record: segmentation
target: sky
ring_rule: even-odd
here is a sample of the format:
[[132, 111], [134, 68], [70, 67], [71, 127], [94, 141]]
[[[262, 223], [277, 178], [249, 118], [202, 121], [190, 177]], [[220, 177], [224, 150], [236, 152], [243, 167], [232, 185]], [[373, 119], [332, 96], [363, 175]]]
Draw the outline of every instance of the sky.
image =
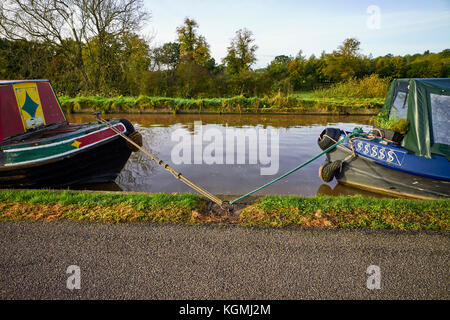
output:
[[247, 28], [253, 32], [255, 43], [258, 47], [255, 68], [265, 67], [278, 55], [296, 56], [300, 49], [308, 58], [312, 53], [319, 57], [322, 51], [329, 53], [336, 49], [346, 38], [353, 37], [360, 41], [363, 54], [375, 57], [389, 54], [400, 55], [422, 53], [427, 50], [438, 52], [450, 47], [450, 0], [397, 0], [393, 1], [380, 0], [223, 0], [144, 0], [145, 7], [151, 12], [151, 20], [144, 26], [143, 33], [152, 38], [152, 47], [176, 40], [176, 27], [182, 24], [185, 17], [196, 20], [199, 25], [198, 33], [206, 37], [212, 55], [219, 64], [226, 55], [227, 48], [238, 29]]

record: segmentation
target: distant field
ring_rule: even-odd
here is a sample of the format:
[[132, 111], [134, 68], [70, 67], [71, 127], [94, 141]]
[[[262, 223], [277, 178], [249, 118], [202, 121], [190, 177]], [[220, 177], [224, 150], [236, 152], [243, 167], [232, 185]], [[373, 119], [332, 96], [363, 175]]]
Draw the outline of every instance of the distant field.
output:
[[190, 194], [139, 194], [38, 190], [2, 190], [0, 194], [0, 221], [33, 220], [50, 221], [64, 219], [84, 221], [97, 221], [114, 223], [129, 222], [185, 223], [189, 224], [206, 223], [228, 223], [249, 226], [260, 226], [281, 227], [292, 226], [334, 228], [355, 228], [417, 230], [433, 230], [450, 231], [450, 200], [419, 200], [366, 198], [361, 196], [341, 196], [337, 197], [325, 196], [307, 198], [292, 196], [265, 196], [254, 203], [231, 214], [219, 214], [208, 211], [207, 201], [196, 195]]
[[366, 98], [358, 97], [338, 97], [340, 96], [332, 97], [326, 97], [318, 96], [316, 92], [313, 91], [309, 92], [296, 93], [289, 96], [295, 97], [300, 100], [307, 101], [314, 101], [320, 103], [328, 103], [332, 104], [334, 103], [338, 105], [349, 106], [356, 106], [358, 105], [371, 107], [372, 106], [380, 108], [383, 106], [385, 98], [383, 97]]

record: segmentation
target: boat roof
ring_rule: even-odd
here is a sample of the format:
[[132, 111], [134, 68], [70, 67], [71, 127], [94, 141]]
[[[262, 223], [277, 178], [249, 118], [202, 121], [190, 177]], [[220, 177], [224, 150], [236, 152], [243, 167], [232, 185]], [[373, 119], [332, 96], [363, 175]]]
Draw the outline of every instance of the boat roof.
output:
[[45, 82], [49, 82], [49, 80], [47, 79], [38, 79], [34, 80], [0, 80], [0, 85], [12, 84], [21, 83], [28, 83]]
[[407, 82], [414, 81], [418, 83], [427, 84], [431, 86], [449, 90], [450, 88], [450, 78], [398, 78], [400, 79], [396, 79], [393, 81], [402, 82]]
[[386, 97], [383, 109], [390, 112], [393, 107], [394, 111], [403, 110], [399, 113], [400, 117], [407, 118], [409, 125], [409, 129], [402, 141], [402, 146], [417, 155], [431, 158], [431, 153], [442, 155], [450, 159], [450, 78], [404, 78], [393, 80]]

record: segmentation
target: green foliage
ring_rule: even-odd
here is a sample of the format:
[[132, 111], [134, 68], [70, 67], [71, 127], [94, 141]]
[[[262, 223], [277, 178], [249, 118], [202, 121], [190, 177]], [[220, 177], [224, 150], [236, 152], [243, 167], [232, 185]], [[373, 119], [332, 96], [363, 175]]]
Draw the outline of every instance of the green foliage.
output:
[[407, 119], [403, 118], [396, 120], [386, 128], [389, 129], [404, 135], [405, 134], [408, 132], [409, 128], [409, 122]]
[[398, 118], [393, 118], [389, 116], [389, 110], [385, 110], [381, 112], [373, 119], [373, 123], [377, 126], [381, 128], [388, 129], [399, 133], [404, 135], [408, 132], [409, 128], [409, 122], [407, 119], [403, 118], [397, 119]]
[[371, 99], [349, 98], [318, 98], [312, 93], [285, 95], [279, 93], [271, 97], [248, 97], [241, 95], [225, 98], [186, 98], [154, 97], [141, 95], [137, 97], [122, 97], [81, 96], [73, 98], [62, 95], [59, 99], [64, 110], [69, 113], [74, 112], [83, 112], [99, 111], [103, 113], [115, 113], [122, 112], [137, 113], [141, 112], [170, 111], [176, 113], [185, 111], [190, 112], [210, 111], [211, 112], [255, 112], [288, 111], [323, 110], [335, 112], [348, 108], [358, 109], [379, 108], [383, 105], [383, 99], [369, 98]]
[[358, 40], [351, 38], [345, 40], [341, 46], [335, 51], [331, 54], [326, 56], [326, 65], [324, 69], [324, 72], [330, 80], [335, 81], [345, 81], [361, 75], [362, 68], [362, 64], [363, 60], [359, 53], [360, 47], [360, 43]]
[[256, 62], [256, 57], [255, 53], [258, 47], [252, 43], [254, 42], [253, 35], [251, 31], [246, 29], [239, 29], [236, 34], [227, 50], [228, 52], [227, 56], [223, 60], [227, 67], [227, 72], [232, 75], [236, 75], [246, 71], [249, 71], [251, 66]]
[[178, 27], [176, 31], [178, 36], [178, 42], [180, 45], [180, 57], [184, 57], [192, 60], [196, 63], [202, 66], [207, 66], [211, 58], [209, 50], [209, 45], [203, 35], [198, 35], [198, 24], [194, 19], [185, 18], [183, 25]]
[[178, 66], [180, 59], [180, 53], [181, 51], [180, 44], [176, 42], [170, 42], [158, 47], [153, 49], [151, 53], [151, 59], [153, 63], [153, 68], [157, 70], [165, 69], [174, 70]]
[[351, 79], [344, 82], [334, 84], [327, 88], [315, 91], [314, 94], [317, 97], [325, 98], [326, 97], [341, 97], [364, 98], [384, 98], [389, 88], [389, 79], [384, 78], [384, 79], [375, 74], [365, 77], [360, 80], [356, 79]]
[[[336, 50], [329, 54], [324, 53], [319, 57], [312, 55], [308, 58], [300, 51], [295, 58], [284, 55], [276, 56], [267, 67], [256, 70], [250, 69], [256, 59], [255, 52], [257, 48], [251, 32], [245, 29], [238, 30], [228, 49], [228, 54], [223, 60], [224, 64], [218, 65], [210, 55], [209, 46], [204, 37], [199, 34], [197, 21], [187, 18], [177, 30], [177, 42], [171, 42], [152, 49], [144, 39], [133, 33], [125, 32], [117, 36], [106, 35], [90, 38], [81, 44], [69, 38], [64, 40], [62, 49], [47, 42], [19, 40], [15, 41], [0, 39], [0, 79], [20, 79], [47, 78], [51, 80], [58, 95], [75, 96], [100, 96], [104, 97], [129, 96], [179, 97], [189, 99], [218, 98], [239, 96], [265, 98], [279, 95], [298, 97], [298, 93], [312, 91], [315, 101], [328, 101], [328, 108], [332, 102], [332, 108], [341, 105], [345, 99], [352, 107], [356, 100], [368, 103], [367, 99], [377, 99], [383, 97], [392, 78], [407, 77], [450, 77], [450, 48], [441, 52], [410, 55], [402, 57], [390, 55], [374, 58], [362, 55], [359, 50], [360, 44], [357, 39], [346, 39]], [[101, 102], [101, 111], [108, 112], [116, 107]], [[84, 107], [73, 105], [73, 110]], [[98, 108], [97, 103], [93, 100], [93, 107]]]
[[176, 79], [177, 83], [177, 87], [176, 96], [187, 98], [191, 98], [200, 96], [205, 95], [213, 90], [214, 84], [209, 71], [208, 68], [198, 63], [189, 56], [183, 56], [175, 72]]
[[[19, 42], [20, 48], [29, 47], [24, 59], [34, 55], [38, 58], [36, 65], [39, 69], [44, 69], [46, 76], [55, 82], [61, 78], [66, 81], [73, 81], [76, 87], [71, 84], [68, 88], [63, 83], [64, 93], [68, 94], [76, 90], [98, 94], [106, 94], [110, 91], [135, 93], [137, 85], [130, 86], [130, 82], [137, 80], [133, 78], [136, 71], [134, 67], [139, 66], [138, 70], [146, 69], [145, 62], [147, 55], [145, 48], [146, 44], [136, 44], [136, 39], [141, 40], [133, 33], [138, 32], [149, 17], [149, 13], [145, 8], [142, 0], [76, 1], [72, 1], [68, 4], [60, 1], [34, 0], [29, 1], [14, 0], [2, 2], [0, 13], [0, 33], [13, 43]], [[19, 66], [22, 58], [20, 52], [16, 52], [10, 64], [14, 67]], [[40, 78], [36, 71], [24, 78]], [[18, 38], [33, 39], [33, 41], [17, 40]], [[43, 47], [46, 52], [40, 52], [37, 47]], [[27, 69], [32, 72], [34, 68], [28, 65]], [[53, 75], [58, 70], [61, 74]], [[17, 79], [17, 72], [12, 75]], [[133, 54], [136, 48], [139, 53]]]

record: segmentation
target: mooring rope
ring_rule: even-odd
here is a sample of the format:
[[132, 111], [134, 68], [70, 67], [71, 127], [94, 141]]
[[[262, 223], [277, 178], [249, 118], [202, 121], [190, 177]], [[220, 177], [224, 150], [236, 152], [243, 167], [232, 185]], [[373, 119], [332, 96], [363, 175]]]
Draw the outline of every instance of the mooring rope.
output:
[[231, 201], [230, 200], [230, 204], [233, 204], [240, 200], [245, 198], [256, 192], [261, 190], [269, 186], [278, 181], [295, 172], [327, 153], [348, 139], [354, 136], [356, 136], [362, 133], [362, 129], [358, 127], [359, 128], [354, 128], [351, 134], [347, 135], [342, 139], [338, 141], [328, 148], [320, 153], [309, 160], [289, 171], [275, 179], [267, 183], [262, 186], [255, 189], [246, 194]]
[[98, 121], [105, 125], [124, 139], [130, 143], [138, 149], [143, 152], [156, 162], [166, 170], [170, 172], [175, 178], [181, 181], [202, 195], [206, 197], [221, 207], [228, 204], [228, 201], [224, 201], [215, 196], [206, 190], [195, 184], [185, 177], [180, 173], [173, 169], [167, 164], [163, 161], [158, 158], [136, 143], [131, 139], [120, 131], [115, 128], [108, 122], [100, 117], [99, 113], [95, 113]]
[[112, 126], [105, 120], [100, 117], [99, 113], [95, 113], [99, 122], [105, 125], [119, 135], [138, 149], [143, 152], [165, 169], [170, 172], [173, 176], [212, 201], [224, 209], [230, 209], [225, 207], [233, 204], [240, 200], [245, 198], [261, 190], [286, 177], [302, 168], [330, 151], [347, 140], [362, 133], [362, 129], [358, 127], [353, 129], [352, 133], [348, 134], [343, 138], [335, 143], [331, 146], [314, 157], [298, 166], [275, 179], [229, 202], [220, 199], [201, 187], [195, 184], [186, 178], [180, 173], [173, 169], [167, 164], [137, 144], [127, 136]]

